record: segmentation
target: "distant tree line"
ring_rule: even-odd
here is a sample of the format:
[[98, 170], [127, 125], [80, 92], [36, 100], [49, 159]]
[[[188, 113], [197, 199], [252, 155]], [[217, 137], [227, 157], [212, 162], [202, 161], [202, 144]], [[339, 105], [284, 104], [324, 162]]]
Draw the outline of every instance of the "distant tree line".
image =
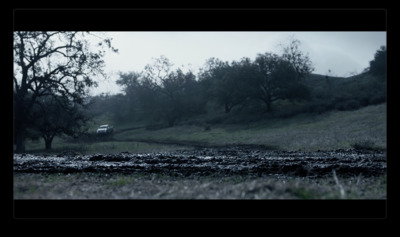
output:
[[270, 53], [258, 54], [254, 62], [248, 58], [243, 58], [239, 61], [225, 62], [215, 58], [209, 58], [197, 77], [190, 71], [185, 73], [179, 68], [173, 72], [172, 68], [173, 64], [163, 55], [152, 64], [147, 65], [142, 72], [121, 73], [120, 78], [116, 83], [123, 87], [124, 95], [116, 95], [115, 100], [124, 100], [121, 105], [129, 118], [145, 119], [152, 124], [165, 124], [165, 126], [173, 126], [179, 121], [187, 119], [206, 112], [210, 103], [220, 107], [227, 114], [237, 107], [257, 107], [259, 111], [266, 112], [272, 111], [274, 102], [280, 100], [287, 100], [293, 102], [307, 100], [310, 96], [311, 90], [304, 79], [314, 70], [311, 60], [300, 49], [300, 41], [294, 39], [284, 50], [282, 55]]
[[320, 113], [331, 110], [352, 110], [367, 106], [386, 102], [387, 93], [386, 58], [386, 46], [381, 46], [376, 52], [373, 60], [370, 61], [368, 68], [365, 68], [363, 72], [357, 75], [345, 78], [327, 76], [323, 77], [315, 75], [310, 75], [308, 79], [308, 84], [312, 86], [312, 90], [313, 92], [309, 102], [302, 108], [302, 112]]
[[[122, 86], [124, 94], [109, 96], [99, 96], [92, 99], [101, 102], [103, 108], [109, 103], [115, 121], [139, 120], [148, 122], [148, 128], [175, 126], [178, 122], [192, 119], [195, 120], [198, 116], [206, 113], [216, 115], [208, 122], [213, 123], [222, 122], [218, 118], [219, 114], [224, 113], [226, 117], [238, 117], [238, 113], [250, 115], [258, 115], [275, 113], [279, 116], [286, 117], [301, 113], [320, 113], [331, 110], [352, 110], [368, 105], [381, 103], [386, 101], [386, 49], [383, 45], [376, 53], [368, 68], [361, 74], [346, 78], [328, 76], [312, 74], [314, 69], [310, 58], [300, 50], [300, 41], [292, 40], [289, 45], [285, 47], [281, 55], [270, 53], [258, 54], [254, 61], [245, 57], [238, 61], [224, 62], [216, 58], [209, 58], [196, 77], [191, 71], [185, 73], [180, 69], [172, 70], [173, 65], [166, 57], [162, 56], [149, 65], [141, 72], [135, 72], [121, 73], [117, 84]], [[284, 102], [295, 105], [290, 108], [279, 106]]]
[[207, 99], [203, 93], [202, 86], [200, 82], [196, 80], [195, 76], [192, 72], [185, 73], [181, 70], [171, 71], [172, 65], [168, 59], [164, 57], [160, 57], [153, 65], [147, 65], [144, 72], [140, 73], [133, 72], [129, 73], [121, 73], [117, 84], [123, 85], [125, 94], [125, 100], [127, 107], [126, 111], [131, 115], [134, 114], [153, 123], [164, 122], [169, 126], [173, 126], [180, 119], [184, 119], [202, 113]]

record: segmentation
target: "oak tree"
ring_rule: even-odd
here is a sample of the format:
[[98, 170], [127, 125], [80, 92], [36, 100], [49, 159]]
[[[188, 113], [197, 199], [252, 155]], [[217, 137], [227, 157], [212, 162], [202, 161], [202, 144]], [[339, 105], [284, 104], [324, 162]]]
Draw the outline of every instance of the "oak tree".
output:
[[16, 145], [16, 152], [23, 152], [25, 148], [26, 131], [34, 119], [31, 114], [34, 105], [38, 99], [44, 96], [60, 96], [73, 103], [80, 104], [85, 104], [84, 98], [89, 93], [88, 88], [92, 87], [97, 85], [95, 78], [105, 76], [103, 71], [104, 65], [103, 59], [106, 47], [116, 52], [118, 51], [111, 46], [111, 39], [94, 35], [89, 32], [29, 31], [15, 31], [13, 44], [14, 58], [14, 73], [13, 80], [14, 102], [14, 133]]

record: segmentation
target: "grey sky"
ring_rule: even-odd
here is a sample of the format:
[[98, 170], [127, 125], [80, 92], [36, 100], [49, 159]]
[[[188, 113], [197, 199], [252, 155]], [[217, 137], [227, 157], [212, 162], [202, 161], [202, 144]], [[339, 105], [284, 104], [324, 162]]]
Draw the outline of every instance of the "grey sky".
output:
[[282, 48], [279, 44], [287, 44], [291, 36], [301, 41], [301, 51], [308, 53], [315, 67], [314, 73], [321, 74], [327, 74], [330, 69], [333, 76], [348, 76], [355, 73], [359, 73], [369, 65], [369, 61], [373, 59], [374, 54], [381, 45], [386, 45], [386, 32], [324, 32], [319, 32], [107, 32], [108, 36], [113, 38], [112, 42], [114, 47], [119, 49], [119, 54], [108, 53], [105, 59], [106, 65], [106, 70], [109, 74], [109, 80], [99, 80], [99, 87], [92, 91], [96, 94], [104, 92], [113, 94], [120, 92], [120, 87], [114, 83], [118, 78], [118, 72], [143, 71], [146, 64], [152, 63], [152, 59], [164, 55], [174, 64], [175, 68], [179, 67], [184, 70], [192, 70], [196, 75], [199, 68], [203, 66], [206, 60], [212, 57], [225, 61], [241, 60], [244, 56], [254, 60], [258, 53], [272, 52], [280, 55]]

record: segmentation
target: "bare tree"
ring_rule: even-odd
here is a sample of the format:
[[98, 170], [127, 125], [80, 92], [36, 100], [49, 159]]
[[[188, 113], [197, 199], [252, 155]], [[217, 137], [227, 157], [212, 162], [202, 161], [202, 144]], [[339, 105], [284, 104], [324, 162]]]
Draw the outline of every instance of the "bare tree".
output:
[[313, 65], [308, 55], [301, 51], [300, 46], [300, 41], [296, 39], [291, 39], [290, 43], [285, 47], [283, 49], [283, 54], [280, 56], [271, 53], [259, 54], [258, 55], [255, 61], [258, 69], [262, 76], [259, 85], [259, 90], [255, 94], [258, 99], [265, 103], [267, 111], [271, 111], [271, 106], [274, 101], [285, 99], [288, 99], [292, 101], [307, 98], [309, 94], [309, 90], [305, 84], [303, 79], [314, 70]]
[[278, 55], [270, 53], [266, 53], [264, 54], [258, 54], [257, 59], [256, 57], [255, 63], [259, 72], [261, 76], [258, 85], [258, 89], [254, 95], [258, 99], [265, 103], [266, 107], [267, 107], [267, 111], [270, 111], [272, 102], [283, 98], [280, 93], [280, 88], [279, 81], [275, 80], [277, 79], [274, 75], [277, 68], [280, 60]]
[[[38, 98], [45, 96], [61, 96], [74, 103], [82, 104], [89, 88], [97, 85], [96, 80], [92, 79], [100, 76], [105, 76], [103, 72], [104, 62], [102, 59], [105, 54], [104, 45], [116, 52], [118, 51], [111, 46], [111, 39], [99, 37], [87, 32], [58, 32], [36, 31], [16, 31], [14, 34], [14, 41], [13, 45], [14, 55], [14, 75], [13, 79], [14, 95], [14, 133], [17, 152], [22, 152], [26, 149], [24, 143], [26, 135], [26, 131], [32, 118], [31, 113], [32, 108]], [[91, 45], [93, 41], [89, 41], [88, 37], [98, 40], [96, 45]], [[93, 50], [96, 46], [97, 50]]]
[[297, 79], [303, 79], [308, 75], [314, 71], [314, 68], [309, 56], [300, 49], [301, 42], [297, 39], [291, 39], [289, 43], [286, 47], [283, 48], [283, 53], [282, 58], [287, 61], [288, 61], [295, 71], [297, 76]]

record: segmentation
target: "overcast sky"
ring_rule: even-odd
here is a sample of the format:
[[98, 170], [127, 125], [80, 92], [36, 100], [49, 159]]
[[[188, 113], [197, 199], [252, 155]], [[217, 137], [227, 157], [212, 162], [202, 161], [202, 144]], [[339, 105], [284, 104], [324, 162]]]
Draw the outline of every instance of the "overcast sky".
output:
[[314, 65], [315, 69], [313, 73], [326, 75], [330, 69], [332, 76], [341, 76], [345, 77], [355, 73], [359, 73], [369, 66], [369, 61], [373, 60], [374, 54], [379, 47], [386, 44], [386, 32], [107, 32], [107, 36], [111, 37], [113, 46], [119, 50], [118, 54], [109, 52], [105, 57], [106, 71], [109, 75], [109, 79], [99, 81], [99, 87], [93, 90], [93, 94], [104, 93], [114, 94], [121, 92], [121, 88], [114, 83], [118, 78], [118, 72], [142, 71], [147, 64], [151, 64], [154, 58], [159, 58], [162, 54], [174, 64], [175, 68], [179, 67], [185, 71], [190, 70], [196, 74], [199, 68], [203, 66], [206, 60], [212, 57], [225, 61], [239, 60], [244, 57], [248, 57], [253, 60], [260, 53], [270, 52], [279, 54], [283, 53], [280, 44], [287, 45], [291, 36], [301, 41], [301, 48], [303, 52], [308, 53], [310, 58]]

